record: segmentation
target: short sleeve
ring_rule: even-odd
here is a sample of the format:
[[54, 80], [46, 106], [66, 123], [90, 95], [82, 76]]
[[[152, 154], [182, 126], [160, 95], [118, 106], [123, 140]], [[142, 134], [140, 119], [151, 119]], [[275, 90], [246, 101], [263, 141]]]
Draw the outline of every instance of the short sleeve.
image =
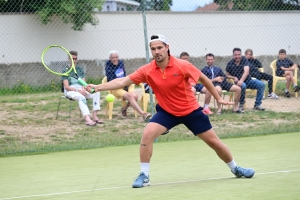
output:
[[146, 70], [147, 66], [150, 67], [152, 66], [149, 65], [145, 65], [141, 67], [131, 74], [130, 73], [129, 77], [131, 80], [132, 81], [137, 85], [142, 82], [146, 83], [147, 82], [146, 77]]
[[190, 63], [186, 63], [188, 64], [184, 64], [186, 65], [182, 68], [185, 76], [190, 78], [197, 83], [202, 73], [202, 72], [193, 65]]

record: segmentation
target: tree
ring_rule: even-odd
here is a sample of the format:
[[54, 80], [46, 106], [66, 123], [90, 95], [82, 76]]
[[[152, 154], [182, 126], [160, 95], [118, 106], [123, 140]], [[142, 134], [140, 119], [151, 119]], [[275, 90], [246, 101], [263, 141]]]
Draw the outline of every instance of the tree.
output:
[[11, 13], [9, 12], [24, 13], [22, 12], [31, 13], [36, 13], [40, 18], [42, 23], [46, 24], [50, 22], [52, 16], [59, 16], [64, 23], [73, 23], [72, 29], [77, 30], [82, 30], [84, 25], [87, 23], [94, 25], [98, 24], [98, 20], [94, 15], [95, 9], [102, 10], [103, 0], [0, 0], [0, 12]]
[[135, 1], [140, 3], [138, 10], [143, 10], [143, 5], [144, 7], [144, 9], [149, 11], [153, 10], [158, 11], [169, 11], [171, 6], [173, 5], [173, 4], [172, 0], [135, 0]]
[[214, 2], [220, 5], [219, 11], [220, 10], [236, 10], [240, 11], [261, 10], [300, 10], [300, 0], [214, 0]]

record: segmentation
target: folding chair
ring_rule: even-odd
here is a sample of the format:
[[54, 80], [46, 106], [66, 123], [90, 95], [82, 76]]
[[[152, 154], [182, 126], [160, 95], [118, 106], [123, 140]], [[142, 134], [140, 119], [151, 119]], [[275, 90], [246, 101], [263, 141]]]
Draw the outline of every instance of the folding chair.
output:
[[[69, 100], [69, 121], [71, 124], [70, 118], [71, 118], [72, 102], [74, 102], [74, 100], [65, 96], [66, 95], [63, 95], [59, 97], [58, 105], [56, 114], [56, 118], [55, 118], [57, 121], [59, 112], [61, 101], [61, 99], [64, 99]], [[62, 82], [62, 85], [61, 92], [65, 93], [64, 92], [64, 87]]]

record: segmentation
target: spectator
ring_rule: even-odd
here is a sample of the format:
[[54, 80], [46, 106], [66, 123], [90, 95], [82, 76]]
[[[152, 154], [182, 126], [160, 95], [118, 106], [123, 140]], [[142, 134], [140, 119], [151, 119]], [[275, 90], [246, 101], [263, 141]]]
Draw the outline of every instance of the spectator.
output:
[[263, 97], [265, 86], [265, 84], [261, 81], [257, 79], [251, 79], [251, 77], [249, 74], [249, 65], [250, 65], [247, 59], [241, 55], [241, 49], [239, 48], [234, 48], [233, 51], [233, 59], [228, 62], [226, 69], [226, 74], [227, 78], [233, 79], [236, 84], [241, 87], [240, 108], [242, 110], [244, 109], [245, 97], [246, 88], [252, 89], [256, 89], [257, 90], [257, 94], [255, 103], [253, 109], [262, 111], [266, 109], [265, 108], [261, 106]]
[[[86, 123], [87, 126], [95, 126], [98, 122], [98, 124], [102, 124], [103, 122], [97, 117], [97, 113], [100, 108], [100, 92], [97, 92], [92, 94], [86, 91], [83, 87], [78, 81], [78, 80], [72, 77], [73, 76], [75, 75], [73, 71], [72, 70], [68, 77], [64, 76], [62, 78], [63, 85], [64, 89], [64, 93], [66, 97], [76, 101], [78, 101], [79, 107], [83, 116], [84, 116]], [[76, 51], [70, 51], [70, 53], [74, 62], [78, 76], [84, 80], [85, 80], [85, 74], [83, 68], [77, 64], [78, 54]], [[90, 117], [90, 113], [86, 100], [88, 99], [93, 99], [93, 121]], [[69, 66], [67, 67], [70, 67], [70, 63]]]
[[[196, 94], [196, 92], [204, 93], [205, 95], [205, 101], [203, 111], [204, 114], [208, 115], [215, 114], [210, 110], [209, 105], [211, 97], [211, 95], [203, 85], [194, 81], [193, 79], [189, 78], [189, 83], [190, 83], [192, 87], [191, 86], [192, 91]], [[184, 60], [189, 61], [189, 54], [186, 52], [182, 52], [180, 55], [180, 59]]]
[[278, 99], [279, 97], [274, 93], [273, 88], [273, 76], [269, 74], [261, 72], [257, 69], [262, 68], [262, 66], [261, 62], [257, 59], [253, 57], [253, 53], [252, 49], [246, 49], [245, 54], [245, 56], [248, 60], [250, 69], [250, 76], [259, 80], [264, 80], [268, 81], [268, 87], [269, 93], [267, 97], [268, 98], [274, 99]]
[[[212, 82], [221, 97], [222, 95], [222, 90], [226, 90], [231, 92], [235, 92], [235, 96], [234, 103], [235, 101], [233, 112], [235, 113], [239, 113], [243, 112], [239, 109], [239, 102], [241, 94], [241, 89], [239, 86], [231, 84], [232, 83], [227, 82], [226, 77], [224, 73], [221, 68], [214, 65], [214, 55], [211, 53], [207, 53], [206, 58], [207, 66], [206, 66], [201, 70], [203, 74], [207, 76]], [[217, 113], [217, 114], [221, 114], [221, 104], [217, 103], [218, 108]], [[210, 102], [210, 97], [209, 100]]]
[[278, 76], [285, 77], [287, 81], [286, 84], [285, 93], [285, 97], [290, 97], [289, 88], [291, 83], [291, 81], [294, 86], [294, 92], [298, 92], [299, 90], [299, 88], [293, 76], [293, 72], [297, 67], [297, 65], [293, 63], [294, 62], [287, 58], [286, 57], [286, 50], [282, 49], [280, 49], [279, 52], [279, 58], [276, 63], [276, 67], [277, 67], [276, 71], [276, 75]]
[[[134, 92], [129, 92], [128, 90], [128, 86], [126, 86], [126, 87], [118, 89], [112, 90], [111, 93], [118, 98], [123, 98], [124, 100], [128, 100], [128, 102], [121, 110], [121, 117], [126, 119], [127, 115], [127, 110], [130, 105], [142, 116], [145, 121], [147, 121], [151, 118], [151, 114], [143, 112], [137, 102], [138, 98], [138, 95]], [[117, 51], [113, 50], [109, 52], [109, 59], [106, 63], [105, 68], [107, 79], [108, 82], [118, 78], [126, 77], [126, 72], [123, 60], [119, 60], [119, 55]]]

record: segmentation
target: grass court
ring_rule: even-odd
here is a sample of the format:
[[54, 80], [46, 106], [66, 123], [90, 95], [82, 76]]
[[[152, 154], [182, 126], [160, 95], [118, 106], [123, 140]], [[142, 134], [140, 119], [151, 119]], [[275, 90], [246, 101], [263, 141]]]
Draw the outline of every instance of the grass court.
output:
[[203, 141], [160, 142], [154, 144], [154, 151], [150, 168], [150, 176], [151, 186], [139, 189], [130, 188], [134, 178], [139, 172], [139, 145], [123, 146], [86, 150], [73, 151], [24, 156], [0, 158], [0, 199], [30, 199], [34, 200], [43, 199], [63, 200], [70, 199], [102, 199], [210, 199], [299, 199], [300, 192], [299, 188], [300, 180], [300, 133], [286, 133], [265, 136], [222, 139], [230, 148], [238, 165], [255, 169], [256, 173], [252, 179], [240, 178], [235, 178], [228, 168]]

